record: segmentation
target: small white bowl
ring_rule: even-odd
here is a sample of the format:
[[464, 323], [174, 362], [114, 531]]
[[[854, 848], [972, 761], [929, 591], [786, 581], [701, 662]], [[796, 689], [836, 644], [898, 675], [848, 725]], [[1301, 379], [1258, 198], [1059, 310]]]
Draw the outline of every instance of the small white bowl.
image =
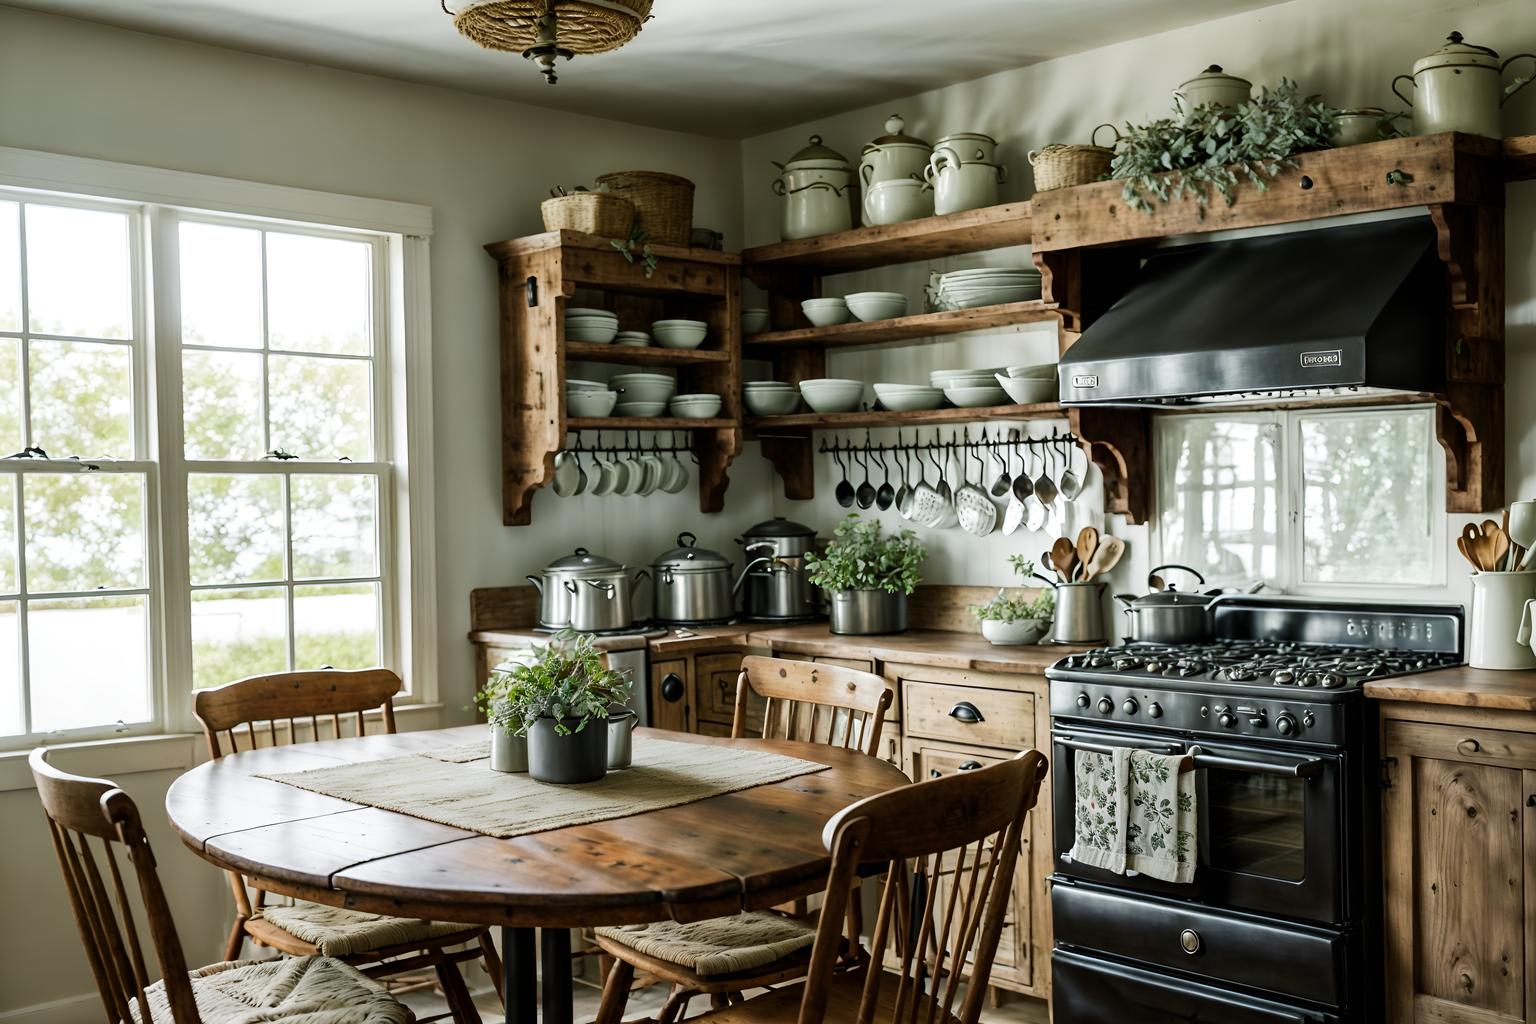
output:
[[1003, 388], [995, 383], [991, 386], [951, 386], [944, 389], [945, 397], [954, 405], [961, 408], [975, 408], [1001, 405], [1006, 404], [1008, 396]]
[[614, 407], [614, 414], [621, 417], [640, 417], [651, 418], [663, 416], [667, 409], [667, 401], [628, 401], [619, 403]]
[[848, 295], [845, 300], [849, 310], [859, 321], [868, 322], [905, 316], [909, 308], [905, 294], [891, 292], [862, 292]]
[[803, 397], [812, 410], [821, 413], [830, 413], [856, 411], [862, 402], [864, 391], [864, 382], [839, 379], [819, 379], [801, 382], [800, 389]]
[[619, 396], [617, 392], [606, 391], [567, 391], [566, 396], [566, 410], [568, 417], [599, 418], [611, 415], [617, 403]]
[[889, 385], [876, 384], [874, 388], [881, 404], [887, 409], [894, 412], [923, 411], [941, 408], [945, 397], [942, 389], [930, 388], [910, 388], [905, 386], [893, 388]]
[[568, 378], [565, 383], [565, 388], [568, 392], [577, 390], [594, 391], [604, 391], [609, 390], [609, 385], [603, 382], [573, 378]]
[[610, 319], [614, 321], [618, 321], [618, 314], [608, 310], [592, 308], [570, 307], [565, 312], [565, 316], [568, 320], [589, 318], [596, 319]]
[[801, 397], [798, 392], [791, 390], [786, 392], [772, 391], [749, 391], [744, 393], [743, 401], [748, 411], [757, 416], [776, 416], [795, 414], [800, 405]]
[[661, 347], [676, 349], [695, 349], [701, 345], [707, 335], [708, 324], [702, 321], [688, 320], [660, 320], [652, 324], [652, 336]]
[[853, 317], [844, 299], [839, 298], [805, 299], [801, 304], [805, 316], [815, 326], [823, 327], [846, 323]]
[[1027, 366], [1011, 366], [1006, 368], [1006, 375], [1013, 378], [1028, 379], [1043, 379], [1056, 380], [1058, 376], [1058, 363], [1047, 363]]
[[690, 419], [710, 419], [719, 414], [722, 404], [722, 398], [717, 395], [695, 395], [693, 396], [675, 396], [669, 404], [671, 414], [679, 418]]
[[654, 402], [665, 405], [676, 392], [676, 382], [668, 377], [662, 380], [648, 379], [625, 379], [616, 376], [611, 382], [612, 387], [621, 393], [621, 402]]
[[771, 325], [770, 310], [761, 308], [751, 308], [742, 310], [741, 321], [741, 326], [744, 335], [751, 335], [765, 332], [769, 330]]
[[603, 344], [613, 343], [617, 333], [617, 320], [609, 321], [592, 320], [568, 321], [565, 326], [565, 337], [569, 341]]
[[1055, 401], [1059, 393], [1056, 379], [1024, 378], [998, 375], [997, 380], [1011, 400], [1020, 404], [1034, 404]]

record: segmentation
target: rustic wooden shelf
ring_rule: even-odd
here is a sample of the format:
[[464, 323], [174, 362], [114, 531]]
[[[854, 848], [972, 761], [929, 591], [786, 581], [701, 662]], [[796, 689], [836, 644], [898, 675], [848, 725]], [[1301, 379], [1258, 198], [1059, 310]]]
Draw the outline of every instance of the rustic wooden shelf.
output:
[[859, 228], [843, 232], [746, 249], [740, 254], [744, 270], [756, 281], [760, 270], [778, 271], [789, 270], [819, 274], [832, 274], [951, 256], [1031, 243], [1031, 203], [1019, 202], [893, 224]]
[[1506, 179], [1512, 181], [1536, 179], [1536, 134], [1503, 139], [1502, 152]]
[[712, 349], [670, 349], [658, 346], [638, 347], [596, 343], [567, 341], [565, 345], [566, 359], [594, 362], [619, 363], [629, 365], [663, 365], [674, 366], [729, 362], [732, 357], [728, 352]]
[[1061, 405], [1052, 402], [968, 408], [943, 408], [934, 410], [903, 412], [880, 410], [838, 413], [802, 413], [782, 416], [750, 417], [745, 422], [749, 430], [760, 431], [779, 429], [831, 429], [901, 427], [956, 424], [997, 420], [1026, 420], [1060, 418], [1067, 414]]
[[825, 327], [814, 327], [763, 333], [746, 338], [743, 343], [748, 352], [792, 346], [847, 347], [901, 343], [929, 337], [937, 337], [1010, 325], [1056, 319], [1055, 304], [1037, 300], [922, 314], [869, 322], [855, 322]]
[[568, 430], [659, 430], [668, 431], [733, 429], [739, 427], [738, 421], [726, 418], [692, 419], [666, 416], [660, 417], [567, 417], [565, 423]]
[[719, 302], [734, 294], [734, 281], [740, 258], [734, 253], [657, 243], [650, 246], [657, 259], [657, 267], [648, 278], [640, 261], [630, 262], [614, 247], [610, 238], [575, 231], [559, 230], [485, 245], [486, 252], [499, 261], [525, 261], [553, 253], [558, 254], [562, 267], [562, 284], [567, 298], [578, 285], [624, 294], [685, 296]]

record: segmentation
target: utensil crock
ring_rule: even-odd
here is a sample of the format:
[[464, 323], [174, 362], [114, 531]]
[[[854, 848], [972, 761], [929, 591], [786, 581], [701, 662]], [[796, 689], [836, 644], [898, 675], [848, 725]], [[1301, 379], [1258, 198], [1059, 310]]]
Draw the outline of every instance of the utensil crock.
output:
[[1057, 643], [1100, 643], [1105, 637], [1102, 596], [1106, 584], [1102, 581], [1094, 580], [1085, 582], [1059, 583], [1055, 589], [1057, 604], [1053, 640]]
[[1513, 670], [1536, 668], [1536, 652], [1519, 640], [1522, 617], [1529, 601], [1536, 597], [1536, 572], [1475, 572], [1471, 578], [1473, 589], [1468, 635], [1468, 662], [1471, 667], [1482, 669]]
[[870, 589], [834, 591], [830, 595], [830, 632], [839, 635], [885, 635], [905, 632], [908, 627], [907, 594]]

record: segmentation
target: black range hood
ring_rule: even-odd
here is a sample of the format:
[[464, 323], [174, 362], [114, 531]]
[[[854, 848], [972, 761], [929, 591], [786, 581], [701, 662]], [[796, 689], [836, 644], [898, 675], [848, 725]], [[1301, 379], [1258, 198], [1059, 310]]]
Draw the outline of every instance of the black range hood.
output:
[[1444, 268], [1436, 254], [1434, 230], [1426, 217], [1413, 218], [1199, 244], [1157, 252], [1148, 259], [1127, 293], [1089, 327], [1060, 360], [1060, 399], [1063, 404], [1178, 407], [1324, 397], [1339, 393], [1415, 393], [1444, 391], [1447, 296]]

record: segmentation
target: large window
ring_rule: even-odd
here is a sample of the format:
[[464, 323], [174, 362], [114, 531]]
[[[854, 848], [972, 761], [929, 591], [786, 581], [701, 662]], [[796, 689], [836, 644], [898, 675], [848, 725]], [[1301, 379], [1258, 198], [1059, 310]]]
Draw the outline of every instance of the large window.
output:
[[397, 665], [400, 622], [393, 521], [400, 511], [392, 460], [389, 236], [187, 212], [149, 205], [0, 191], [0, 454], [16, 453], [0, 462], [0, 747], [187, 725], [190, 690], [258, 673], [299, 667]]
[[1443, 471], [1430, 406], [1366, 410], [1238, 413], [1167, 416], [1157, 420], [1158, 555], [1161, 561], [1193, 566], [1215, 584], [1243, 584], [1261, 580], [1286, 590], [1335, 585], [1397, 587], [1421, 586], [1440, 582]]

